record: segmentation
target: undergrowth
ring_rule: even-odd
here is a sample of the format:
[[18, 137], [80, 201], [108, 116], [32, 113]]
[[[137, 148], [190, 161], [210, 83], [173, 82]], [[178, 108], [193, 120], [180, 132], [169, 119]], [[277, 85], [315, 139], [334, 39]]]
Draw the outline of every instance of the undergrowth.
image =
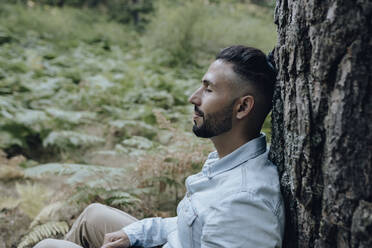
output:
[[[81, 178], [81, 180], [69, 181], [63, 181], [56, 190], [61, 191], [58, 196], [54, 196], [52, 200], [46, 201], [50, 198], [51, 189], [47, 189], [40, 184], [30, 184], [18, 185], [19, 201], [13, 204], [20, 204], [20, 209], [32, 219], [28, 233], [24, 237], [18, 247], [23, 247], [34, 244], [44, 238], [49, 237], [59, 237], [67, 232], [67, 222], [73, 223], [68, 217], [68, 213], [76, 214], [89, 204], [94, 202], [98, 202], [121, 209], [139, 218], [154, 216], [169, 217], [175, 215], [175, 208], [185, 192], [183, 185], [187, 176], [200, 170], [207, 153], [211, 151], [212, 147], [204, 141], [194, 142], [193, 137], [176, 127], [160, 112], [155, 112], [156, 118], [160, 128], [171, 133], [172, 147], [161, 147], [156, 151], [144, 155], [133, 168], [124, 173], [120, 181], [113, 179], [111, 175], [103, 170], [96, 173], [89, 177], [70, 170], [59, 170], [58, 176], [70, 175]], [[35, 166], [32, 174], [26, 173], [27, 178], [36, 180], [39, 176], [34, 170], [41, 166]], [[50, 173], [43, 167], [44, 173], [53, 178], [54, 173]], [[93, 179], [97, 181], [95, 185], [90, 185]], [[8, 205], [12, 203], [8, 198]], [[71, 208], [67, 212], [65, 208]]]
[[164, 2], [158, 2], [157, 9], [158, 13], [151, 22], [146, 34], [142, 39], [145, 48], [155, 54], [155, 58], [158, 63], [173, 66], [183, 66], [190, 63], [195, 64], [201, 64], [208, 63], [211, 59], [219, 50], [232, 44], [236, 44], [247, 45], [259, 48], [266, 52], [270, 52], [276, 43], [275, 28], [268, 9], [245, 3], [240, 4], [222, 1], [218, 4], [214, 4], [207, 1], [197, 0], [180, 2], [176, 1], [172, 3], [164, 4]]
[[22, 238], [21, 242], [18, 244], [17, 248], [22, 248], [29, 247], [35, 244], [41, 240], [45, 239], [52, 236], [58, 236], [63, 237], [63, 235], [67, 233], [69, 228], [67, 223], [62, 221], [61, 222], [57, 222], [51, 221], [53, 222], [48, 222], [44, 224], [34, 227], [26, 236]]
[[[121, 209], [139, 218], [154, 216], [174, 216], [177, 204], [185, 192], [184, 181], [187, 176], [199, 171], [207, 155], [213, 148], [210, 143], [192, 136], [190, 119], [192, 108], [186, 100], [198, 85], [205, 70], [217, 51], [225, 46], [240, 43], [270, 51], [276, 39], [270, 9], [248, 3], [242, 4], [237, 1], [174, 1], [160, 0], [155, 2], [155, 9], [142, 33], [132, 26], [117, 22], [102, 11], [92, 8], [59, 7], [39, 4], [29, 7], [25, 5], [0, 3], [0, 218], [23, 220], [28, 231], [9, 230], [0, 234], [8, 246], [28, 247], [45, 237], [61, 237], [87, 204], [98, 202]], [[267, 121], [264, 128], [267, 133], [271, 128]]]

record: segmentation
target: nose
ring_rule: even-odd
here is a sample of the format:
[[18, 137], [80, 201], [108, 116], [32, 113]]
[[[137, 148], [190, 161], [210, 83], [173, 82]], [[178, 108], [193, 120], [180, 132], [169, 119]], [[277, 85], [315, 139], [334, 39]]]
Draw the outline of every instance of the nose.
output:
[[188, 102], [197, 106], [200, 106], [201, 104], [201, 99], [200, 95], [201, 91], [201, 87], [199, 88], [188, 98]]

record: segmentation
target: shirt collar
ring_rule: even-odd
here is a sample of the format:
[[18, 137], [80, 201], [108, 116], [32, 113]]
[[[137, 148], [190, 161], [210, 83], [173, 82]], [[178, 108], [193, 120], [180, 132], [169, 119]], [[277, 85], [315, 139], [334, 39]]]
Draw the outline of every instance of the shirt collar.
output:
[[209, 178], [211, 178], [219, 174], [232, 169], [251, 159], [260, 155], [266, 151], [266, 137], [264, 133], [261, 133], [260, 136], [246, 143], [235, 150], [231, 153], [220, 159], [218, 157], [218, 153], [215, 151], [209, 154], [208, 158], [203, 166], [202, 173]]

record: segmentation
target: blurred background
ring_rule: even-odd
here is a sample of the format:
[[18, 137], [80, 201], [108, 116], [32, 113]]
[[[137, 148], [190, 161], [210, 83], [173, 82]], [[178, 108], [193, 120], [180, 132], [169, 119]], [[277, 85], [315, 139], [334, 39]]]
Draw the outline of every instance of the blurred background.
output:
[[[47, 237], [62, 237], [83, 208], [93, 202], [99, 202], [122, 209], [139, 218], [151, 216], [173, 216], [178, 202], [183, 196], [184, 191], [183, 184], [186, 177], [200, 169], [207, 154], [214, 149], [208, 141], [193, 137], [191, 120], [192, 106], [187, 103], [187, 97], [199, 86], [201, 78], [219, 50], [229, 45], [240, 44], [256, 47], [267, 53], [272, 50], [276, 42], [276, 31], [273, 21], [274, 1], [256, 0], [77, 0], [2, 0], [0, 4], [0, 247], [30, 247], [38, 241]], [[270, 117], [263, 127], [270, 140]]]

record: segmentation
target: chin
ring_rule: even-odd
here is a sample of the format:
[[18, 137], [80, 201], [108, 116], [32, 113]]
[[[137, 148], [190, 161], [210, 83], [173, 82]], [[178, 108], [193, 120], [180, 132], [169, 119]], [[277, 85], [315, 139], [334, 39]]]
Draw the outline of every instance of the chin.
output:
[[195, 135], [200, 138], [210, 138], [214, 136], [214, 135], [207, 131], [202, 129], [196, 125], [194, 125], [192, 130]]

